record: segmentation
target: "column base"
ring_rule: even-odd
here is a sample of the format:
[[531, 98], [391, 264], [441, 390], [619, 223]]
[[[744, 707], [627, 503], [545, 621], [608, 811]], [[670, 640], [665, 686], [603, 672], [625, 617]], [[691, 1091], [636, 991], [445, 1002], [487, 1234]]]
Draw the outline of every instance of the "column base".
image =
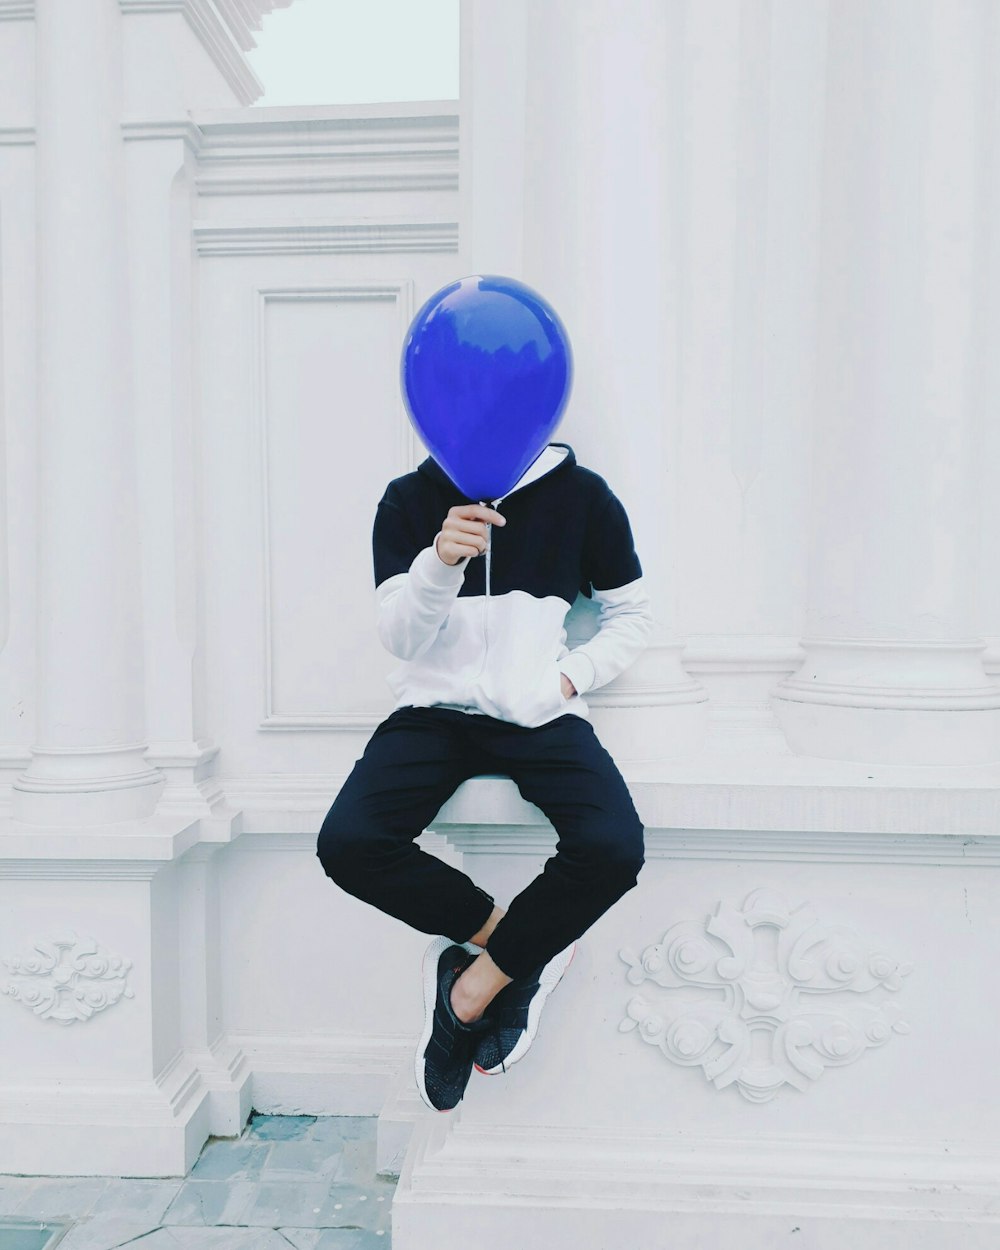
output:
[[250, 1070], [240, 1054], [223, 1061], [209, 1055], [207, 1074], [187, 1052], [162, 1080], [128, 1081], [93, 1080], [79, 1086], [60, 1079], [34, 1086], [0, 1085], [0, 1172], [47, 1176], [76, 1175], [81, 1176], [184, 1177], [195, 1163], [209, 1135], [238, 1136], [249, 1114]]
[[1000, 762], [1000, 686], [987, 677], [982, 664], [983, 641], [927, 641], [813, 638], [801, 641], [807, 658], [796, 673], [779, 682], [772, 693], [772, 707], [792, 750], [798, 754], [861, 762], [906, 765], [976, 765]]
[[770, 1250], [787, 1242], [819, 1250], [882, 1250], [886, 1245], [905, 1244], [909, 1250], [944, 1250], [959, 1243], [965, 1250], [992, 1250], [1000, 1233], [1000, 1217], [993, 1208], [1000, 1197], [995, 1150], [976, 1155], [919, 1142], [888, 1141], [882, 1150], [845, 1150], [843, 1141], [767, 1139], [764, 1135], [729, 1141], [645, 1136], [631, 1132], [585, 1133], [542, 1127], [520, 1130], [466, 1128], [459, 1110], [418, 1124], [393, 1200], [393, 1245], [396, 1250], [463, 1250], [470, 1245], [511, 1245], [523, 1250], [549, 1250], [553, 1246], [573, 1246], [575, 1250], [605, 1250], [611, 1246], [696, 1250], [709, 1245], [738, 1245], [741, 1250]]
[[164, 783], [163, 775], [146, 761], [144, 743], [72, 749], [33, 746], [31, 764], [12, 782], [10, 815], [14, 820], [37, 825], [84, 825], [145, 819], [155, 812]]

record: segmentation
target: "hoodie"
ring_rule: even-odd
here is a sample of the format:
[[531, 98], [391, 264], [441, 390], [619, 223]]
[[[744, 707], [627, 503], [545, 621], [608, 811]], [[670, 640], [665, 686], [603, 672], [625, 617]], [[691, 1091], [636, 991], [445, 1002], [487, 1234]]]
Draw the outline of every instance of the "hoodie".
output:
[[[450, 507], [471, 502], [431, 456], [414, 471], [391, 481], [377, 507], [372, 535], [378, 636], [385, 648], [402, 662], [386, 677], [397, 706], [441, 706], [494, 717], [533, 729], [567, 713], [589, 718], [585, 695], [622, 673], [646, 647], [652, 624], [650, 606], [626, 511], [602, 476], [578, 464], [569, 444], [549, 443], [509, 492], [489, 504], [507, 518], [504, 526], [487, 525], [487, 551], [450, 567], [437, 555], [437, 540]], [[564, 620], [579, 593], [597, 602], [600, 612], [597, 633], [583, 644], [568, 649]], [[567, 699], [562, 692], [561, 674], [568, 676], [577, 693]]]

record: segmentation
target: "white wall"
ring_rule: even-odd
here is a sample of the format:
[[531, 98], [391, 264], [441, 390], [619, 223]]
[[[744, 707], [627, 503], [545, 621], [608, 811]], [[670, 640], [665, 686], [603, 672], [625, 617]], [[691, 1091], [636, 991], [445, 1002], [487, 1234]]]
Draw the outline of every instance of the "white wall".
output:
[[[998, 788], [997, 594], [991, 573], [993, 404], [995, 100], [988, 86], [998, 27], [991, 6], [744, 4], [635, 3], [605, 31], [598, 0], [464, 6], [462, 104], [248, 110], [258, 89], [241, 53], [265, 7], [80, 0], [70, 40], [56, 0], [0, 4], [0, 516], [0, 986], [1, 1171], [179, 1173], [191, 1164], [208, 1133], [238, 1133], [249, 1109], [378, 1112], [419, 1031], [418, 965], [427, 938], [345, 896], [324, 877], [313, 852], [322, 816], [391, 700], [373, 630], [370, 526], [383, 485], [421, 460], [395, 381], [403, 331], [420, 302], [455, 275], [493, 267], [534, 281], [565, 314], [583, 367], [560, 436], [627, 500], [656, 603], [658, 634], [639, 664], [593, 697], [594, 724], [621, 764], [647, 829], [647, 866], [639, 886], [587, 936], [534, 1068], [417, 1135], [398, 1196], [400, 1246], [432, 1245], [462, 1177], [504, 1238], [606, 1236], [586, 1204], [632, 1219], [635, 1244], [669, 1214], [693, 1247], [714, 1209], [699, 1184], [730, 1185], [732, 1170], [710, 1171], [736, 1141], [755, 1140], [760, 1174], [783, 1177], [795, 1200], [865, 1131], [879, 1190], [870, 1228], [883, 1237], [901, 1157], [920, 1169], [931, 1246], [934, 1185], [953, 1173], [971, 1215], [997, 1127], [981, 1048], [998, 958], [992, 897]], [[644, 951], [676, 923], [700, 929], [765, 888], [814, 910], [825, 926], [909, 969], [894, 990], [914, 1027], [758, 1104], [746, 1096], [764, 1060], [754, 1051], [733, 1088], [619, 1030], [635, 992], [620, 950]], [[466, 784], [422, 838], [506, 899], [552, 851], [553, 832], [504, 780]], [[894, 91], [929, 108], [885, 201], [877, 178], [835, 186], [844, 150], [878, 170], [879, 144], [908, 131]], [[96, 250], [73, 246], [69, 178], [125, 227]], [[904, 392], [922, 335], [943, 344], [918, 422], [880, 399]], [[909, 201], [925, 213], [888, 268], [859, 265]], [[99, 83], [87, 125], [70, 144], [56, 104]], [[678, 1106], [706, 1133], [667, 1193], [685, 1143], [670, 1135]], [[860, 64], [885, 70], [864, 83], [873, 127], [851, 93]], [[849, 403], [832, 404], [821, 384], [842, 361]], [[412, 1122], [412, 1091], [399, 1086], [385, 1120]], [[846, 1165], [836, 1176], [848, 1208], [866, 1180]], [[975, 119], [975, 138], [950, 151], [953, 119]], [[562, 1054], [567, 1035], [582, 1057], [568, 1081]], [[883, 350], [896, 310], [906, 349]], [[757, 1239], [775, 1234], [759, 1192]], [[916, 274], [927, 304], [905, 304]]]

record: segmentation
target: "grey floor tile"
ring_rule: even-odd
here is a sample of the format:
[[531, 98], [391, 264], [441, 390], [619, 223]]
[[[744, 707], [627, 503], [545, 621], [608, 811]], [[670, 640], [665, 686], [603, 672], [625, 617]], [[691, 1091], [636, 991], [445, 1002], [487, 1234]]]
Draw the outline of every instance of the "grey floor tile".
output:
[[253, 1114], [247, 1127], [247, 1135], [255, 1140], [282, 1141], [298, 1139], [306, 1135], [314, 1124], [317, 1117], [308, 1115], [298, 1116], [281, 1116]]
[[325, 1221], [321, 1218], [331, 1187], [327, 1182], [262, 1182], [257, 1185], [256, 1194], [241, 1215], [240, 1222], [247, 1225], [264, 1225], [274, 1228], [283, 1226], [308, 1227], [321, 1227]]
[[4, 1174], [0, 1176], [0, 1215], [10, 1215], [19, 1204], [24, 1201], [27, 1196], [36, 1185], [38, 1178], [17, 1176]]
[[313, 1250], [319, 1237], [325, 1230], [319, 1229], [287, 1227], [279, 1230], [294, 1250]]
[[342, 1163], [338, 1177], [353, 1183], [363, 1183], [367, 1178], [376, 1176], [377, 1160], [377, 1146], [375, 1138], [367, 1139], [347, 1140], [341, 1153]]
[[181, 1178], [171, 1179], [151, 1179], [130, 1178], [126, 1179], [113, 1179], [91, 1208], [90, 1215], [111, 1214], [140, 1219], [150, 1218], [152, 1226], [159, 1224], [164, 1213], [185, 1182]]
[[131, 1244], [127, 1250], [289, 1250], [289, 1242], [273, 1229], [227, 1228], [161, 1228]]
[[320, 1116], [316, 1118], [314, 1125], [308, 1131], [308, 1136], [314, 1140], [325, 1140], [337, 1137], [345, 1139], [375, 1139], [377, 1128], [377, 1117]]
[[192, 1178], [200, 1180], [222, 1180], [240, 1177], [258, 1177], [271, 1148], [271, 1143], [245, 1140], [213, 1139], [206, 1144], [189, 1174]]
[[243, 1223], [242, 1214], [257, 1194], [258, 1182], [252, 1179], [238, 1179], [234, 1181], [201, 1181], [191, 1180], [184, 1182], [173, 1200], [166, 1209], [160, 1222], [166, 1226], [179, 1225], [200, 1226], [229, 1225]]
[[106, 1214], [89, 1216], [77, 1221], [57, 1246], [57, 1250], [112, 1250], [131, 1242], [139, 1250], [147, 1244], [144, 1235], [157, 1227], [159, 1221], [139, 1218]]
[[324, 1205], [316, 1222], [321, 1227], [341, 1228], [354, 1227], [371, 1230], [389, 1230], [391, 1223], [391, 1199], [392, 1187], [383, 1182], [373, 1180], [362, 1185], [346, 1185], [334, 1183], [330, 1186]]
[[[344, 1229], [296, 1230], [281, 1230], [298, 1250], [389, 1250], [391, 1239], [389, 1232], [384, 1233], [361, 1229]], [[315, 1233], [314, 1239], [300, 1242], [293, 1239], [292, 1234]]]
[[41, 1219], [61, 1217], [75, 1219], [88, 1214], [98, 1199], [111, 1183], [111, 1177], [46, 1177], [36, 1179], [34, 1186], [28, 1191], [12, 1213]]
[[320, 1142], [308, 1140], [293, 1141], [276, 1141], [271, 1145], [269, 1154], [260, 1174], [261, 1182], [280, 1179], [317, 1180], [332, 1180], [344, 1169], [343, 1143]]

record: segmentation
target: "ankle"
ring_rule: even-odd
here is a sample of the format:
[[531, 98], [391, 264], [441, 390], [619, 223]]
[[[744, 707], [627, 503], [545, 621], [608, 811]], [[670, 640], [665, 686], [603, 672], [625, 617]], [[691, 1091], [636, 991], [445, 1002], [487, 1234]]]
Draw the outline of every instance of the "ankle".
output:
[[479, 996], [469, 993], [467, 988], [461, 985], [461, 976], [452, 983], [450, 994], [450, 1001], [452, 1009], [459, 1020], [467, 1024], [479, 1019], [483, 1014], [485, 1005], [479, 1001]]
[[452, 1007], [459, 1019], [466, 1023], [479, 1018], [484, 1012], [489, 1003], [503, 987], [512, 980], [495, 965], [488, 952], [484, 951], [472, 961], [454, 981], [451, 988], [451, 999]]
[[490, 916], [478, 932], [469, 939], [470, 943], [485, 949], [492, 934], [498, 922], [506, 914], [505, 909], [495, 905]]

